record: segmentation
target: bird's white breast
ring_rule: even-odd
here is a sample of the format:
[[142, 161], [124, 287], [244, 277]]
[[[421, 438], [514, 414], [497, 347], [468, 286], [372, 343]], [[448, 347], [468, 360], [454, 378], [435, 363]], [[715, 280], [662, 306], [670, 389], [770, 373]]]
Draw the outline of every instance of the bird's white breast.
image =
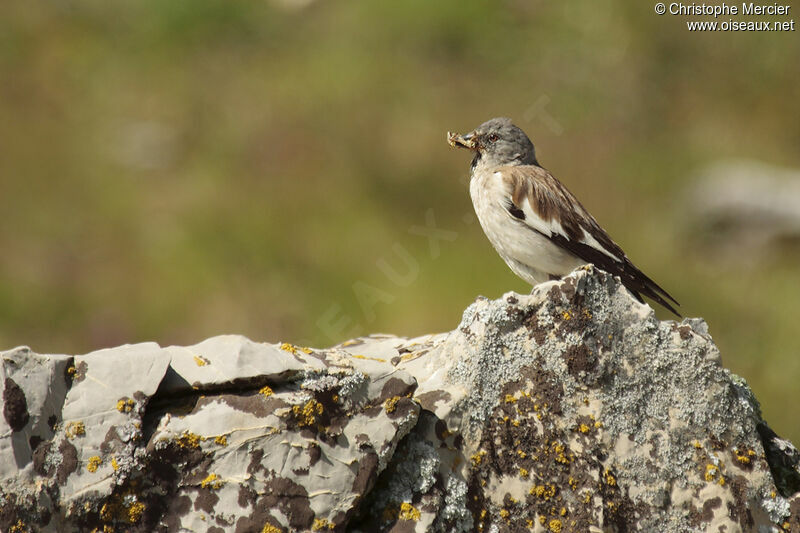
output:
[[506, 208], [505, 204], [510, 198], [510, 192], [499, 174], [476, 168], [470, 182], [470, 193], [476, 213], [482, 228], [493, 246], [512, 270], [525, 281], [533, 285], [549, 280], [549, 274], [564, 275], [585, 262], [553, 243], [549, 238], [513, 217]]

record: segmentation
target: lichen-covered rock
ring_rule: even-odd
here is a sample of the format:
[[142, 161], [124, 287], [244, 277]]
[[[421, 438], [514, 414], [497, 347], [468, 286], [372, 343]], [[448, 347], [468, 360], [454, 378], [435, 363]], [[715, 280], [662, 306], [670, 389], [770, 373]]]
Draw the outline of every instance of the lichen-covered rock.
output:
[[3, 389], [0, 429], [0, 531], [206, 531], [210, 532], [373, 531], [789, 531], [800, 526], [800, 453], [768, 428], [746, 383], [724, 369], [703, 321], [660, 322], [611, 276], [585, 267], [562, 280], [539, 285], [531, 295], [508, 294], [495, 301], [480, 299], [466, 310], [461, 325], [451, 333], [410, 339], [381, 335], [355, 339], [325, 350], [255, 343], [238, 336], [215, 337], [192, 347], [160, 347], [152, 343], [103, 350], [82, 356], [38, 355], [23, 347], [0, 354]]
[[4, 381], [3, 416], [0, 425], [0, 531], [226, 531], [341, 530], [392, 456], [397, 444], [415, 425], [420, 407], [411, 399], [417, 383], [408, 373], [374, 357], [354, 356], [341, 349], [319, 351], [288, 345], [257, 344], [239, 336], [222, 336], [188, 347], [161, 348], [152, 343], [103, 350], [83, 356], [41, 356], [24, 347], [0, 354]]

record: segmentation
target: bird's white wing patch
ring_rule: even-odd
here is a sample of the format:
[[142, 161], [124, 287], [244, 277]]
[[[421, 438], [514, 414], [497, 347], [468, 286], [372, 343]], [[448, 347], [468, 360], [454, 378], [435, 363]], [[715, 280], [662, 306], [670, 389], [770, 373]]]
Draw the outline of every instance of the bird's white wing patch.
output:
[[621, 258], [610, 252], [604, 247], [587, 231], [582, 227], [584, 235], [580, 242], [587, 245], [592, 247], [608, 256], [618, 262], [623, 262]]
[[[561, 224], [555, 217], [549, 221], [542, 218], [530, 203], [529, 197], [522, 200], [522, 205], [516, 206], [521, 209], [525, 216], [525, 219], [520, 221], [548, 237], [556, 235], [560, 236], [568, 240], [571, 240]], [[579, 242], [593, 248], [618, 262], [623, 262], [622, 259], [605, 248], [586, 228], [590, 224], [582, 224], [581, 222], [580, 226], [583, 236]], [[502, 173], [498, 171], [494, 173], [494, 177], [498, 179], [502, 179]], [[507, 195], [504, 201], [513, 203], [511, 197]], [[581, 219], [586, 217], [581, 209], [579, 215]], [[576, 206], [570, 206], [570, 208], [576, 209]]]

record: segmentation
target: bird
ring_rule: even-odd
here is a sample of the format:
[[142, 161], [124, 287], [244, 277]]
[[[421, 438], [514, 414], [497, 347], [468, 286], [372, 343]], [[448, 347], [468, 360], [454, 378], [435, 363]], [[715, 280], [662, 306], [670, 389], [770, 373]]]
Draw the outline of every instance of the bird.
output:
[[534, 145], [526, 134], [508, 118], [492, 118], [467, 134], [447, 133], [448, 143], [453, 147], [463, 148], [475, 152], [471, 163], [470, 194], [477, 217], [491, 244], [514, 273], [532, 286], [562, 277], [578, 267], [589, 263], [619, 278], [625, 287], [641, 302], [647, 296], [677, 316], [681, 316], [671, 304], [680, 305], [676, 300], [632, 263], [625, 253], [567, 188], [538, 162]]

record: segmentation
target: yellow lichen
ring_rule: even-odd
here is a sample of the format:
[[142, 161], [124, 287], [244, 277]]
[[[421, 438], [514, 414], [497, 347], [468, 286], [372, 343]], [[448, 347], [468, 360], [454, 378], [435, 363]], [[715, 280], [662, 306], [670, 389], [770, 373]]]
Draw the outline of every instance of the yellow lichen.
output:
[[320, 519], [315, 519], [312, 526], [312, 531], [321, 531], [326, 529], [331, 530], [335, 529], [335, 525], [324, 518]]
[[546, 516], [540, 514], [539, 519], [540, 524], [545, 525], [547, 521]]
[[107, 502], [102, 505], [99, 513], [101, 520], [105, 522], [109, 522], [113, 520], [112, 506]]
[[198, 435], [186, 430], [179, 436], [175, 438], [175, 442], [182, 448], [198, 449], [200, 446], [201, 437]]
[[567, 464], [570, 462], [570, 458], [565, 454], [565, 448], [563, 444], [556, 442], [553, 445], [553, 451], [555, 455], [555, 461], [562, 464]]
[[697, 449], [701, 449], [702, 447], [701, 443], [697, 440], [695, 440], [693, 444], [693, 446]]
[[388, 399], [384, 402], [384, 408], [387, 413], [392, 413], [396, 410], [397, 404], [401, 398], [400, 396], [395, 396]]
[[527, 453], [520, 449], [519, 450], [518, 448], [517, 453], [519, 457], [525, 459], [523, 458], [527, 457]]
[[406, 502], [401, 503], [400, 511], [398, 517], [402, 520], [409, 520], [418, 521], [420, 518], [420, 511], [415, 508], [414, 506]]
[[208, 475], [205, 479], [201, 481], [201, 488], [210, 488], [214, 490], [217, 490], [224, 486], [224, 481], [220, 480], [218, 475], [214, 473]]
[[76, 437], [85, 435], [85, 427], [84, 422], [80, 421], [74, 421], [68, 423], [65, 429], [65, 434], [67, 438], [71, 439]]
[[228, 442], [227, 441], [227, 437], [224, 435], [219, 435], [214, 438], [214, 442], [218, 445], [223, 446], [227, 446]]
[[471, 460], [474, 467], [478, 466], [482, 463], [483, 459], [487, 452], [484, 450], [480, 450], [479, 452], [471, 456]]
[[310, 354], [313, 353], [313, 350], [307, 347], [298, 347], [289, 343], [283, 342], [280, 347], [282, 350], [290, 352], [294, 355], [298, 355], [298, 351], [302, 351], [306, 354]]
[[366, 360], [371, 360], [384, 363], [387, 361], [385, 359], [373, 357], [362, 355], [356, 355], [354, 354], [350, 356], [357, 359]]
[[281, 533], [281, 529], [272, 525], [268, 523], [265, 523], [264, 527], [262, 529], [262, 533]]
[[145, 509], [145, 505], [140, 502], [132, 502], [128, 508], [128, 519], [130, 523], [137, 523], [140, 519]]
[[505, 403], [512, 404], [517, 402], [517, 398], [513, 395], [509, 394], [506, 394], [505, 397]]
[[501, 509], [499, 513], [502, 518], [506, 519], [509, 517], [510, 513], [509, 511], [505, 509]]
[[530, 494], [543, 499], [548, 500], [555, 495], [556, 490], [554, 485], [550, 484], [552, 485], [547, 486], [541, 485], [537, 485], [533, 487], [529, 490], [529, 494]]
[[520, 425], [520, 420], [516, 419], [515, 419], [511, 421], [511, 424], [515, 427], [519, 427]]
[[114, 456], [111, 460], [111, 465], [114, 471], [116, 471], [119, 469], [119, 465]]
[[591, 502], [592, 496], [590, 491], [586, 491], [584, 495], [584, 503], [588, 504], [589, 503]]
[[298, 405], [294, 405], [292, 408], [292, 413], [297, 420], [299, 426], [310, 426], [316, 423], [316, 417], [322, 414], [323, 410], [323, 405], [314, 399], [311, 399], [302, 406]]
[[520, 477], [525, 478], [526, 478], [529, 476], [529, 472], [528, 470], [524, 468], [520, 468], [519, 473], [520, 473]]
[[133, 400], [129, 398], [125, 399], [120, 399], [117, 403], [116, 407], [119, 412], [127, 413], [132, 411], [135, 404]]
[[707, 482], [713, 481], [718, 471], [717, 467], [710, 463], [706, 465], [704, 477]]
[[580, 432], [585, 434], [586, 433], [590, 430], [589, 426], [583, 423], [581, 423], [578, 428], [578, 429]]
[[595, 421], [594, 426], [599, 429], [600, 428], [602, 427], [602, 423], [599, 421]]
[[562, 316], [565, 321], [568, 321], [572, 319], [573, 317], [572, 313], [570, 311], [566, 310], [562, 312]]
[[264, 397], [268, 397], [272, 395], [274, 392], [268, 385], [264, 385], [259, 391], [259, 394], [263, 395]]
[[611, 486], [615, 486], [616, 484], [616, 480], [612, 473], [611, 473], [610, 469], [606, 469], [604, 476], [605, 481], [607, 485]]
[[734, 449], [735, 454], [735, 458], [740, 464], [745, 465], [749, 465], [752, 459], [756, 454], [755, 450], [749, 449], [744, 452], [740, 453], [738, 449]]
[[[141, 518], [146, 508], [144, 504], [136, 500], [136, 495], [130, 492], [120, 495], [115, 495], [103, 504], [100, 510], [100, 517], [103, 522], [109, 523], [115, 521], [123, 521], [132, 524], [137, 523]], [[109, 531], [115, 531], [109, 524]], [[105, 525], [103, 530], [106, 531]]]
[[549, 528], [551, 532], [556, 533], [560, 533], [562, 530], [562, 525], [561, 521], [557, 519], [554, 519], [549, 522]]
[[198, 367], [202, 367], [207, 365], [211, 362], [209, 360], [201, 356], [193, 356], [194, 361]]
[[67, 369], [66, 371], [70, 376], [74, 376], [76, 372], [76, 368], [74, 365], [70, 365]]
[[22, 533], [28, 531], [28, 529], [25, 523], [20, 519], [18, 519], [16, 523], [9, 528], [9, 533]]
[[100, 465], [102, 464], [102, 458], [98, 456], [93, 456], [88, 459], [87, 470], [92, 473], [95, 473]]
[[566, 508], [564, 507], [562, 507], [559, 512], [560, 515], [562, 516], [566, 516], [567, 512]]
[[281, 344], [280, 349], [291, 353], [296, 356], [298, 351], [295, 346], [289, 343], [285, 342]]

